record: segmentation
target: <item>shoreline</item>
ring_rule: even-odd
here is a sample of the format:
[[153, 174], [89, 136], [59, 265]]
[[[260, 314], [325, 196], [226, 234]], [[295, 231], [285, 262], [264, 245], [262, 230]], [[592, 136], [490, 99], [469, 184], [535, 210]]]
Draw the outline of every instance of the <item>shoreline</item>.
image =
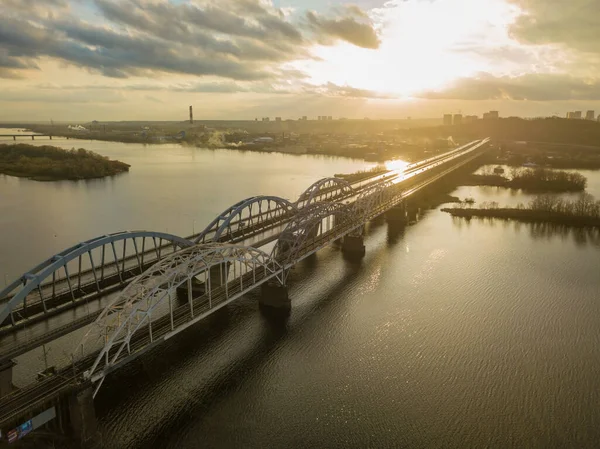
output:
[[511, 220], [530, 223], [547, 223], [559, 225], [564, 225], [576, 227], [600, 227], [600, 218], [595, 217], [575, 216], [542, 211], [538, 211], [525, 209], [507, 208], [489, 209], [466, 208], [442, 208], [441, 211], [448, 213], [452, 216], [469, 220], [473, 218], [484, 218]]

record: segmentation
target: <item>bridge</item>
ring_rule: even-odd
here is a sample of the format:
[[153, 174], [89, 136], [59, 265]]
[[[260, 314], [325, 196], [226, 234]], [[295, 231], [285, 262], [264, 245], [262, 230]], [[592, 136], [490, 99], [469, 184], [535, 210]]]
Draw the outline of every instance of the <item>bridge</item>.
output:
[[12, 137], [14, 141], [16, 141], [18, 137], [29, 138], [31, 138], [31, 140], [35, 140], [36, 137], [49, 137], [50, 140], [52, 140], [53, 135], [49, 134], [31, 134], [19, 133], [17, 134], [0, 134], [0, 138], [5, 137]]
[[[342, 251], [352, 258], [361, 258], [365, 252], [363, 234], [366, 223], [383, 214], [401, 223], [406, 220], [406, 201], [415, 194], [478, 158], [488, 149], [489, 139], [475, 141], [451, 151], [408, 166], [403, 173], [388, 172], [351, 183], [339, 178], [325, 178], [313, 184], [294, 202], [274, 196], [259, 196], [246, 199], [226, 209], [200, 233], [186, 237], [151, 231], [131, 231], [101, 236], [73, 246], [40, 263], [0, 292], [0, 429], [6, 431], [34, 412], [65, 397], [77, 398], [69, 402], [71, 422], [83, 440], [90, 437], [95, 424], [81, 416], [93, 416], [93, 400], [108, 375], [151, 349], [251, 291], [261, 289], [261, 305], [288, 309], [292, 304], [287, 292], [288, 274], [294, 265], [334, 242], [340, 242]], [[72, 364], [14, 392], [11, 386], [13, 358], [86, 326], [85, 335], [72, 353]], [[73, 317], [59, 326], [47, 326], [54, 316]], [[22, 334], [28, 328], [36, 329], [33, 334]]]

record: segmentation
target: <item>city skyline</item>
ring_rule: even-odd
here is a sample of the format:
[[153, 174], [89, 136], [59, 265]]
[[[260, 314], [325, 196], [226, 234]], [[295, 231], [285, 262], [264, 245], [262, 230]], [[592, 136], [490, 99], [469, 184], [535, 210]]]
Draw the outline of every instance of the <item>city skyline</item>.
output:
[[577, 0], [547, 8], [542, 0], [433, 0], [364, 0], [356, 2], [333, 1], [259, 0], [194, 1], [136, 0], [127, 4], [110, 0], [81, 1], [55, 0], [31, 1], [5, 0], [0, 7], [0, 120], [186, 120], [185, 105], [194, 104], [196, 119], [252, 119], [265, 116], [291, 118], [326, 115], [351, 118], [439, 118], [445, 113], [479, 115], [488, 110], [501, 110], [503, 116], [563, 116], [569, 111], [600, 110], [600, 45], [594, 35], [600, 1]]

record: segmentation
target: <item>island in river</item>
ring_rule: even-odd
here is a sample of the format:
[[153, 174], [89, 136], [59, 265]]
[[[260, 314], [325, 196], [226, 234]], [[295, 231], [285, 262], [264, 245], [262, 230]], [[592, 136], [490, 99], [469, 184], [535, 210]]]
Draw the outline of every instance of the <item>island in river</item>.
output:
[[74, 180], [98, 178], [110, 176], [129, 171], [130, 165], [120, 161], [112, 160], [91, 151], [87, 151], [83, 148], [67, 150], [51, 146], [34, 146], [26, 144], [11, 144], [7, 145], [0, 145], [0, 173], [13, 176], [24, 177], [39, 181]]

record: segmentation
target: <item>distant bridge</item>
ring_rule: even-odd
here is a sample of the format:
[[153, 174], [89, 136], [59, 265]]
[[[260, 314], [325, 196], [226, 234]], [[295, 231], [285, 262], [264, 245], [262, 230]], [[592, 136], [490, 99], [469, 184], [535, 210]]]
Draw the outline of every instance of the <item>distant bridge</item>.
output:
[[[259, 286], [262, 290], [261, 304], [277, 307], [290, 307], [286, 281], [290, 268], [302, 260], [334, 242], [342, 240], [342, 251], [355, 258], [364, 255], [363, 229], [366, 223], [384, 213], [401, 221], [405, 219], [405, 201], [412, 195], [479, 157], [488, 147], [488, 139], [473, 142], [446, 153], [409, 166], [403, 174], [387, 173], [354, 183], [335, 178], [326, 178], [313, 184], [294, 202], [271, 196], [252, 197], [235, 204], [218, 216], [199, 234], [185, 238], [163, 233], [144, 231], [123, 232], [99, 237], [68, 248], [34, 267], [0, 292], [0, 333], [5, 336], [0, 344], [0, 364], [11, 370], [10, 359], [81, 327], [91, 325], [73, 354], [73, 364], [54, 375], [0, 399], [0, 426], [14, 422], [27, 412], [77, 388], [88, 388], [91, 402], [108, 374]], [[12, 339], [23, 327], [49, 318], [62, 311], [106, 298], [106, 305], [62, 326], [44, 331], [27, 342]]]
[[35, 140], [36, 137], [49, 137], [50, 140], [52, 140], [53, 135], [49, 134], [26, 134], [19, 133], [15, 134], [0, 134], [0, 138], [3, 137], [11, 137], [16, 141], [18, 137], [29, 138], [31, 138], [31, 140]]

